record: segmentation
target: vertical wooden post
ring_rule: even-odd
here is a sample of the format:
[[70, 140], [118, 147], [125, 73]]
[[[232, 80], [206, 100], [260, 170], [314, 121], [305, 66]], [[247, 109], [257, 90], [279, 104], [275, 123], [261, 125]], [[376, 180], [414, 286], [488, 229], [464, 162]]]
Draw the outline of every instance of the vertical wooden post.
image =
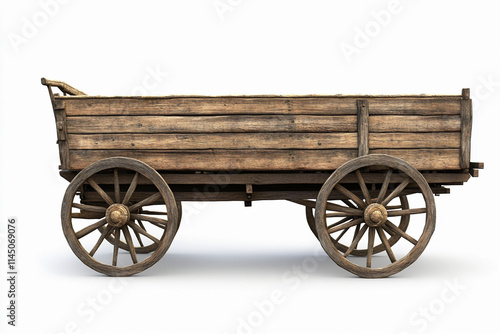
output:
[[369, 108], [367, 100], [357, 100], [357, 110], [358, 114], [357, 121], [358, 127], [357, 125], [358, 133], [358, 156], [363, 156], [369, 154]]
[[69, 169], [69, 148], [67, 140], [66, 114], [64, 101], [54, 100], [53, 105], [54, 114], [56, 119], [57, 135], [57, 142], [59, 146], [60, 158], [61, 166], [60, 164], [60, 169]]
[[472, 102], [470, 98], [470, 89], [467, 88], [462, 90], [461, 111], [460, 109], [461, 119], [461, 125], [460, 158], [460, 167], [463, 169], [469, 169], [470, 160], [471, 144], [472, 118]]

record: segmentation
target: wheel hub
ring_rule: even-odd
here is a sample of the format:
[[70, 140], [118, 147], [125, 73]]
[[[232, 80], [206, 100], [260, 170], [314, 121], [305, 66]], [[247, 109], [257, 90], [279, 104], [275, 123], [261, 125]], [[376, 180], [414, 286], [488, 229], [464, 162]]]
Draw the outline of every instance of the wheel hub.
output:
[[365, 209], [364, 214], [364, 219], [366, 223], [367, 224], [372, 227], [377, 227], [383, 225], [387, 220], [387, 211], [383, 205], [376, 203], [372, 203], [374, 204], [371, 204]]
[[122, 204], [111, 204], [113, 205], [109, 206], [106, 212], [106, 219], [109, 224], [114, 227], [121, 227], [127, 223], [130, 219], [130, 212], [127, 206], [126, 206]]

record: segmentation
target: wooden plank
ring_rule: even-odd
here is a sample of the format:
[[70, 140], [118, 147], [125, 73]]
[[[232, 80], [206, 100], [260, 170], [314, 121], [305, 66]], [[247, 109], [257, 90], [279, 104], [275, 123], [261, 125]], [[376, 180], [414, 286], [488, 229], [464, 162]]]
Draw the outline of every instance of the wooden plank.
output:
[[57, 143], [59, 148], [60, 164], [61, 162], [60, 169], [69, 169], [70, 167], [69, 145], [67, 140], [68, 136], [67, 131], [66, 112], [65, 114], [64, 104], [54, 103], [54, 113], [56, 122], [57, 138]]
[[[223, 189], [217, 192], [209, 191], [203, 191], [203, 188], [195, 187], [189, 190], [182, 190], [172, 189], [176, 200], [181, 201], [247, 201], [247, 195], [244, 190], [240, 191], [226, 191]], [[280, 189], [278, 186], [276, 189], [267, 191], [257, 191], [252, 194], [252, 201], [259, 200], [293, 200], [316, 199], [319, 191], [319, 187], [315, 190], [298, 190]], [[99, 195], [94, 192], [85, 192], [85, 199], [81, 203], [90, 204], [101, 204], [102, 200]], [[142, 192], [136, 191], [132, 197], [131, 203], [138, 202], [153, 194], [149, 192]], [[432, 192], [436, 194], [448, 194], [450, 189], [442, 187], [431, 187]], [[333, 190], [328, 199], [348, 199], [337, 191]], [[415, 189], [405, 189], [400, 195], [409, 195], [419, 191]], [[163, 204], [160, 199], [156, 204]]]
[[369, 108], [367, 100], [358, 100], [357, 102], [358, 116], [357, 114], [358, 150], [358, 156], [368, 155], [369, 151]]
[[470, 98], [470, 89], [464, 89], [462, 95], [463, 93], [463, 98], [461, 101], [461, 135], [460, 166], [464, 169], [468, 169], [469, 167], [471, 152], [471, 142], [472, 120], [472, 102]]
[[437, 132], [460, 131], [461, 127], [461, 121], [460, 116], [456, 115], [448, 116], [389, 116], [370, 116], [369, 132], [407, 132], [411, 133], [420, 132]]
[[[310, 172], [288, 173], [180, 173], [163, 173], [161, 175], [169, 185], [174, 184], [192, 185], [207, 184], [227, 185], [234, 184], [244, 185], [248, 184], [259, 185], [292, 184], [315, 184], [322, 185], [330, 176], [332, 172]], [[439, 184], [445, 184], [462, 182], [467, 182], [471, 176], [467, 173], [444, 173], [428, 172], [422, 174], [428, 183]], [[376, 183], [381, 184], [384, 180], [386, 173], [369, 172], [371, 173], [362, 173], [363, 178], [367, 184]], [[92, 178], [99, 184], [104, 184], [113, 185], [113, 173], [96, 175]], [[70, 182], [76, 176], [76, 172], [64, 170], [60, 172], [61, 176]], [[120, 183], [129, 185], [132, 180], [133, 174], [120, 176]], [[397, 174], [393, 174], [389, 183], [399, 183], [404, 180], [404, 176]], [[343, 183], [352, 183], [357, 184], [357, 179], [355, 175], [348, 175], [343, 181]], [[145, 178], [139, 178], [139, 184], [150, 184], [150, 181]]]
[[[170, 151], [158, 150], [146, 151], [142, 150], [70, 150], [70, 169], [79, 170], [103, 158], [123, 156], [138, 159], [158, 170], [205, 171], [229, 171], [233, 170], [246, 171], [265, 171], [332, 170], [357, 156], [357, 150], [209, 150]], [[459, 149], [376, 149], [372, 153], [388, 154], [401, 158], [420, 170], [456, 170], [460, 169]]]
[[373, 154], [388, 154], [404, 160], [409, 163], [418, 170], [460, 170], [460, 149], [375, 149], [370, 152]]
[[322, 116], [286, 115], [278, 116], [234, 115], [232, 116], [135, 116], [67, 117], [68, 133], [204, 133], [227, 132], [346, 132], [357, 132], [356, 121], [356, 116]]
[[128, 157], [140, 160], [158, 170], [207, 171], [223, 171], [240, 170], [255, 171], [278, 170], [332, 170], [357, 156], [356, 150], [241, 150], [208, 150], [170, 151], [154, 150], [150, 151], [136, 150], [70, 150], [70, 169], [82, 169], [94, 162], [109, 157]]
[[371, 114], [444, 115], [460, 115], [460, 96], [385, 96], [381, 97], [371, 96], [269, 96], [256, 97], [249, 96], [217, 97], [201, 96], [183, 97], [167, 96], [160, 97], [59, 97], [67, 102], [67, 112], [69, 116], [126, 115], [221, 115], [238, 114], [274, 114], [349, 115], [356, 115], [357, 111], [356, 104], [356, 99], [366, 99], [371, 105]]
[[460, 148], [461, 136], [460, 132], [424, 133], [369, 133], [369, 145], [370, 149], [387, 148]]
[[229, 133], [195, 134], [77, 134], [71, 134], [68, 141], [70, 149], [133, 149], [137, 150], [150, 149], [181, 149], [185, 150], [194, 149], [357, 149], [357, 135], [354, 131], [350, 133]]

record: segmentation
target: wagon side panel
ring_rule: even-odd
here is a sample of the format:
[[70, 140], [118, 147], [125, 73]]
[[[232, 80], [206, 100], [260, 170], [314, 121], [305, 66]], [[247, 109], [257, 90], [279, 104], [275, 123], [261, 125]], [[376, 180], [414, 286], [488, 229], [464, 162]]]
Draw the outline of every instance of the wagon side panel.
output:
[[[68, 150], [68, 169], [79, 170], [100, 159], [115, 156], [133, 157], [142, 160], [158, 170], [197, 171], [322, 171], [331, 171], [360, 154], [361, 137], [367, 141], [367, 153], [383, 153], [402, 158], [420, 170], [459, 170], [464, 164], [464, 143], [468, 137], [464, 129], [463, 100], [460, 96], [418, 97], [330, 97], [175, 97], [153, 98], [103, 98], [93, 97], [63, 98], [65, 109]], [[366, 137], [360, 135], [359, 99], [367, 100], [368, 125], [363, 127]]]

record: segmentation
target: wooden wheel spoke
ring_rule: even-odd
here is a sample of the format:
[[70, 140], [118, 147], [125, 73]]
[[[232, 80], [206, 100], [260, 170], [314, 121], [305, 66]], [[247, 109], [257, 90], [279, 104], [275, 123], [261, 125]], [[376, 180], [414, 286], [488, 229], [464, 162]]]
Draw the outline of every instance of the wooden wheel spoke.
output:
[[329, 234], [334, 233], [341, 230], [345, 229], [360, 223], [363, 222], [364, 219], [363, 218], [359, 218], [351, 221], [331, 228], [327, 231]]
[[98, 249], [106, 237], [109, 235], [113, 228], [111, 225], [107, 225], [103, 232], [102, 231], [101, 235], [96, 243], [92, 249], [89, 253], [89, 255], [93, 257], [95, 253]]
[[410, 177], [407, 177], [397, 188], [393, 190], [391, 194], [384, 199], [380, 204], [386, 206], [389, 202], [400, 194], [406, 187], [409, 183], [410, 183], [411, 179]]
[[338, 183], [335, 187], [337, 190], [347, 197], [352, 200], [361, 208], [366, 208], [366, 205], [364, 201], [347, 189], [341, 185], [339, 184]]
[[[356, 236], [359, 232], [360, 228], [360, 224], [356, 225], [355, 231], [353, 237], [353, 243], [354, 241]], [[356, 245], [355, 250], [357, 247]]]
[[134, 264], [138, 263], [138, 261], [134, 245], [129, 231], [127, 226], [126, 225], [122, 227], [122, 230], [124, 234], [126, 241], [129, 247], [129, 251], [133, 262]]
[[390, 217], [407, 215], [416, 214], [426, 213], [428, 209], [424, 208], [416, 208], [414, 209], [407, 209], [397, 210], [387, 211], [387, 216]]
[[141, 201], [130, 206], [129, 209], [132, 213], [133, 212], [142, 207], [150, 205], [161, 198], [162, 198], [161, 192], [160, 194], [159, 192], [152, 195]]
[[82, 219], [100, 219], [104, 217], [105, 215], [104, 213], [90, 212], [73, 212], [75, 213], [71, 213], [71, 218]]
[[78, 240], [79, 239], [85, 236], [99, 228], [106, 224], [106, 219], [102, 219], [97, 222], [86, 227], [75, 233], [75, 234]]
[[141, 212], [141, 214], [145, 214], [158, 215], [168, 215], [167, 212], [153, 211], [151, 211], [145, 210]]
[[113, 266], [117, 266], [117, 262], [119, 246], [120, 242], [120, 229], [116, 227], [114, 235], [114, 240], [113, 255], [112, 264]]
[[369, 225], [365, 224], [364, 225], [358, 232], [355, 236], [353, 241], [350, 246], [344, 254], [344, 257], [347, 257], [357, 246], [359, 242], [363, 236], [366, 231]]
[[331, 224], [327, 226], [327, 230], [328, 230], [334, 227], [349, 221], [353, 219], [352, 217], [347, 217], [335, 223]]
[[395, 256], [387, 239], [382, 228], [381, 227], [377, 227], [377, 231], [380, 239], [386, 250], [387, 254], [393, 264], [396, 260]]
[[335, 241], [337, 244], [340, 240], [348, 231], [348, 230], [353, 226], [349, 227], [342, 232], [340, 234], [335, 240]]
[[389, 185], [392, 174], [392, 169], [389, 169], [385, 177], [381, 188], [379, 194], [377, 198], [377, 203], [379, 203], [380, 204], [385, 196], [386, 193]]
[[[129, 225], [134, 231], [141, 234], [145, 236], [157, 244], [160, 244], [160, 240], [159, 240], [155, 237], [147, 232], [143, 227], [143, 225], [141, 226], [136, 225], [134, 222], [130, 222]], [[141, 222], [140, 224], [142, 224]]]
[[368, 245], [367, 254], [367, 258], [366, 267], [371, 268], [372, 262], [372, 258], [374, 246], [375, 228], [371, 227], [369, 229]]
[[133, 179], [130, 184], [128, 189], [122, 202], [122, 204], [127, 205], [131, 198], [137, 186], [140, 174], [137, 172], [136, 172]]
[[107, 209], [108, 208], [97, 206], [80, 204], [78, 203], [72, 203], [72, 207], [78, 208], [78, 209], [90, 212], [105, 213]]
[[131, 214], [131, 218], [137, 220], [147, 221], [155, 225], [156, 226], [163, 228], [168, 224], [168, 221], [160, 218], [153, 217], [140, 214]]
[[342, 199], [341, 201], [349, 207], [352, 208], [357, 208], [350, 200]]
[[365, 200], [366, 204], [371, 204], [371, 196], [368, 190], [364, 180], [361, 173], [359, 169], [358, 168], [355, 172], [361, 189], [364, 197], [365, 197]]
[[393, 210], [400, 209], [404, 208], [400, 205], [396, 205], [394, 206], [387, 206], [385, 207], [387, 211], [388, 210]]
[[390, 230], [393, 231], [394, 234], [398, 234], [399, 235], [410, 242], [415, 245], [419, 242], [418, 241], [409, 235], [391, 222], [387, 220], [383, 227], [386, 231]]
[[114, 185], [115, 201], [116, 203], [120, 203], [120, 187], [119, 180], [118, 169], [115, 168], [113, 171], [114, 175]]
[[91, 178], [90, 177], [87, 181], [96, 192], [100, 195], [102, 199], [104, 199], [107, 204], [110, 205], [114, 204], [114, 202], [99, 185]]
[[144, 225], [141, 220], [137, 220], [138, 223], [141, 228], [145, 231], [147, 231]]
[[[141, 247], [144, 247], [144, 245], [142, 241], [142, 239], [139, 232], [137, 230], [133, 229], [132, 229], [136, 237], [138, 242]], [[130, 222], [130, 224], [134, 224], [134, 222]]]
[[[363, 215], [363, 211], [359, 209], [355, 208], [346, 207], [339, 205], [331, 203], [327, 203], [326, 210], [330, 211], [334, 211], [346, 213], [352, 215], [361, 216]], [[329, 217], [328, 215], [327, 213], [327, 217]], [[345, 216], [347, 215], [342, 215]], [[334, 217], [336, 216], [331, 216]]]

